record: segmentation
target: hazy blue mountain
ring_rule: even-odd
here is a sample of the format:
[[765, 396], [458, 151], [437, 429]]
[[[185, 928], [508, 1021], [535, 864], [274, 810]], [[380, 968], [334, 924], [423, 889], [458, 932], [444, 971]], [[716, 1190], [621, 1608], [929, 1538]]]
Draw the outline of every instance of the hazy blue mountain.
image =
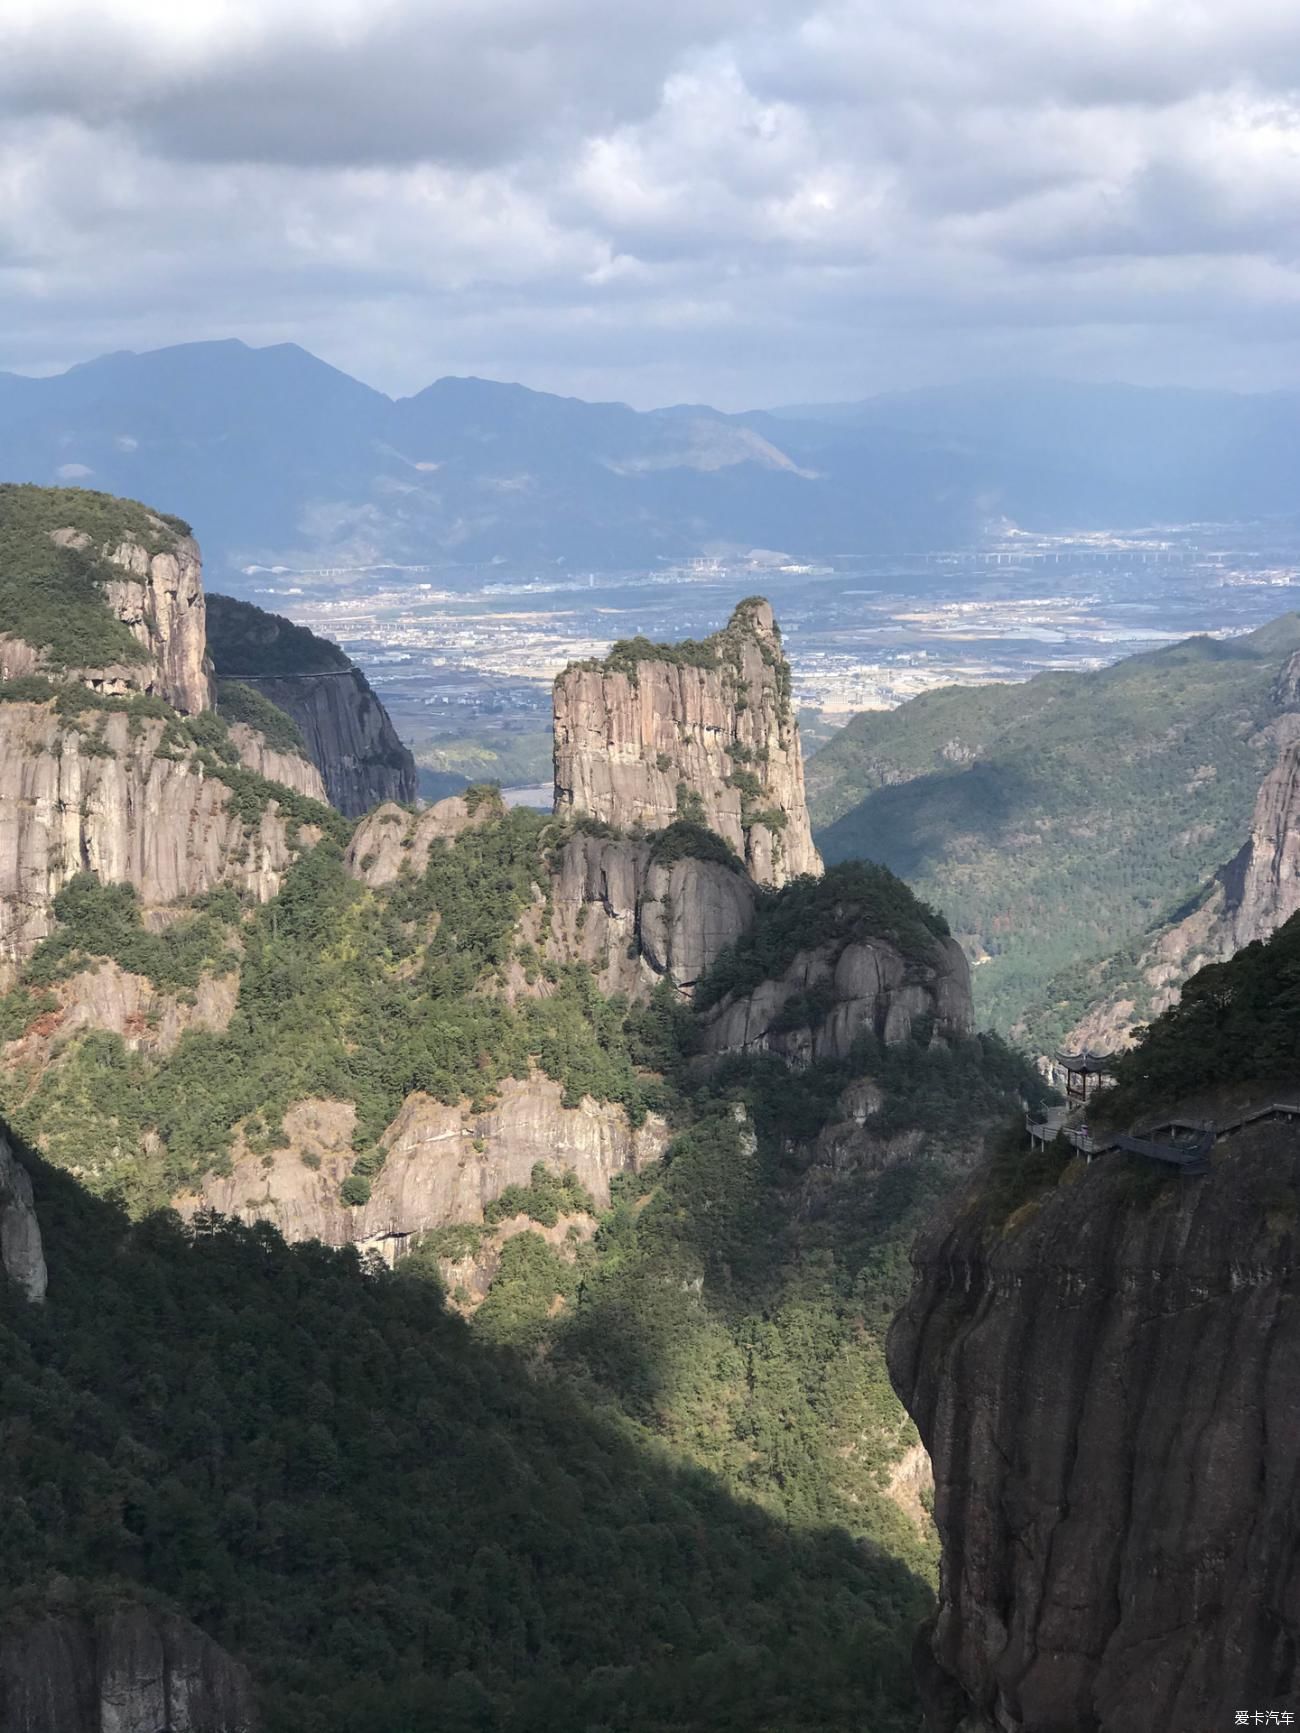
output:
[[237, 589], [242, 565], [336, 566], [361, 564], [642, 566], [704, 552], [769, 547], [809, 556], [900, 551], [964, 543], [1003, 515], [1031, 528], [1106, 526], [1288, 512], [1300, 440], [1300, 399], [1046, 383], [965, 386], [736, 416], [692, 404], [646, 413], [470, 378], [447, 378], [396, 402], [288, 343], [258, 350], [231, 340], [106, 356], [45, 380], [0, 374], [0, 477], [41, 482], [76, 482], [157, 502], [196, 525], [214, 582]]
[[853, 431], [965, 456], [997, 493], [1004, 512], [1027, 527], [1100, 527], [1261, 517], [1294, 512], [1294, 476], [1300, 452], [1300, 395], [1294, 393], [1244, 394], [1225, 391], [1037, 380], [974, 383], [887, 394], [854, 403], [792, 406], [773, 412], [784, 426], [795, 420], [820, 429], [820, 437], [835, 449]]

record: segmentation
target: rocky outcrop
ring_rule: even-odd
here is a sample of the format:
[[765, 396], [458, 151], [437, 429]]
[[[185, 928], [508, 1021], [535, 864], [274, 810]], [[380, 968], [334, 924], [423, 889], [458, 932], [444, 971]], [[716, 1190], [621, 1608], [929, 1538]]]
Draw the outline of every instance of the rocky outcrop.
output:
[[[108, 559], [126, 575], [105, 585], [107, 604], [128, 627], [147, 655], [141, 689], [163, 698], [184, 714], [196, 714], [212, 704], [212, 683], [206, 648], [205, 606], [199, 549], [192, 536], [172, 534], [171, 546], [155, 553], [130, 540], [105, 551]], [[160, 520], [155, 520], [161, 533], [168, 533]]]
[[751, 990], [729, 994], [705, 1016], [702, 1028], [703, 1051], [713, 1054], [767, 1051], [799, 1065], [848, 1057], [855, 1041], [861, 1034], [871, 1034], [889, 1046], [923, 1034], [951, 1040], [972, 1033], [973, 1025], [969, 964], [956, 941], [936, 937], [923, 954], [908, 954], [887, 940], [874, 938], [835, 941], [798, 952], [778, 977], [763, 980]]
[[575, 664], [557, 679], [554, 695], [556, 812], [580, 812], [615, 826], [662, 829], [680, 817], [693, 818], [726, 839], [759, 884], [778, 886], [801, 874], [821, 871], [808, 820], [799, 736], [790, 695], [790, 675], [770, 606], [763, 600], [740, 604], [726, 629], [700, 645], [656, 646], [639, 639], [617, 647], [604, 664]]
[[1224, 1144], [1205, 1179], [1168, 1182], [1154, 1202], [1142, 1203], [1125, 1157], [1106, 1156], [1018, 1208], [979, 1177], [917, 1242], [913, 1294], [889, 1335], [889, 1369], [934, 1461], [936, 1521], [944, 1544], [938, 1614], [918, 1653], [930, 1733], [1140, 1733], [1233, 1726], [1236, 1711], [1294, 1707], [1300, 1688], [1300, 1585], [1295, 1487], [1300, 1470], [1300, 1307], [1296, 1261], [1300, 1148], [1290, 1127], [1263, 1127]]
[[412, 752], [399, 740], [388, 713], [359, 669], [351, 668], [346, 671], [303, 675], [290, 678], [259, 677], [251, 682], [256, 690], [291, 717], [302, 733], [311, 759], [321, 772], [329, 801], [347, 816], [360, 816], [386, 800], [413, 805], [418, 796], [418, 777]]
[[468, 830], [500, 818], [506, 811], [499, 795], [491, 792], [472, 796], [451, 796], [417, 814], [389, 802], [379, 807], [357, 826], [345, 855], [348, 870], [372, 889], [381, 889], [396, 882], [399, 877], [421, 878], [427, 869], [430, 853], [436, 842], [450, 842]]
[[[144, 653], [140, 661], [116, 663], [107, 668], [68, 669], [68, 676], [93, 689], [108, 693], [141, 692], [162, 698], [183, 714], [196, 714], [212, 706], [212, 677], [206, 649], [205, 605], [199, 551], [194, 539], [142, 508], [131, 508], [148, 526], [150, 545], [132, 538], [96, 546], [87, 531], [73, 522], [52, 532], [52, 539], [61, 546], [90, 553], [113, 574], [101, 585], [106, 606], [128, 629]], [[0, 679], [12, 679], [41, 670], [41, 649], [13, 637], [0, 639]]]
[[414, 757], [398, 738], [386, 710], [363, 675], [337, 645], [288, 620], [243, 601], [215, 594], [209, 600], [209, 647], [218, 677], [244, 683], [289, 716], [299, 729], [311, 759], [321, 771], [330, 802], [347, 816], [360, 816], [385, 801], [414, 805], [419, 790]]
[[6, 1733], [256, 1733], [258, 1722], [250, 1679], [245, 1669], [188, 1620], [147, 1607], [125, 1607], [96, 1617], [57, 1614], [0, 1628], [0, 1725]]
[[[119, 712], [91, 713], [74, 725], [61, 721], [53, 704], [0, 703], [0, 964], [22, 960], [53, 927], [53, 897], [74, 874], [87, 869], [106, 881], [134, 884], [146, 911], [227, 884], [262, 902], [274, 895], [295, 855], [286, 823], [274, 799], [247, 825], [231, 807], [229, 788], [188, 753], [177, 757], [166, 743], [167, 724], [160, 720], [131, 718]], [[304, 839], [317, 833], [304, 826]]]
[[241, 765], [268, 780], [279, 783], [293, 791], [322, 803], [329, 802], [326, 785], [317, 766], [297, 753], [283, 751], [270, 746], [262, 734], [246, 724], [236, 723], [229, 728], [230, 738], [238, 753]]
[[[41, 1302], [46, 1294], [47, 1274], [43, 1246], [30, 1177], [16, 1158], [8, 1140], [0, 1129], [0, 1270], [32, 1301]], [[0, 1726], [8, 1725], [0, 1717]]]
[[339, 1193], [356, 1157], [351, 1142], [356, 1110], [349, 1103], [303, 1102], [285, 1114], [286, 1147], [269, 1157], [240, 1156], [228, 1177], [209, 1176], [199, 1193], [177, 1202], [184, 1215], [208, 1208], [249, 1221], [268, 1220], [290, 1240], [317, 1239], [332, 1245], [356, 1244], [394, 1259], [414, 1236], [440, 1226], [482, 1221], [484, 1208], [511, 1185], [526, 1185], [538, 1161], [557, 1173], [571, 1169], [597, 1202], [607, 1204], [613, 1175], [636, 1171], [661, 1155], [669, 1137], [665, 1122], [654, 1114], [633, 1129], [622, 1107], [585, 1098], [576, 1108], [564, 1108], [560, 1084], [538, 1077], [502, 1083], [495, 1106], [475, 1113], [467, 1102], [448, 1106], [420, 1094], [409, 1096], [381, 1141], [387, 1156], [366, 1204], [358, 1209], [342, 1203]]
[[499, 1222], [487, 1232], [474, 1250], [459, 1257], [441, 1257], [437, 1259], [438, 1271], [450, 1303], [465, 1316], [471, 1314], [487, 1295], [500, 1268], [503, 1248], [508, 1241], [523, 1233], [533, 1233], [568, 1263], [576, 1260], [578, 1248], [591, 1240], [596, 1230], [596, 1219], [585, 1213], [562, 1214], [548, 1227], [525, 1215], [516, 1215]]
[[657, 862], [651, 843], [606, 839], [578, 834], [561, 850], [552, 881], [552, 927], [546, 955], [558, 962], [585, 961], [593, 968], [602, 991], [642, 999], [664, 978], [687, 990], [707, 972], [722, 950], [746, 931], [752, 922], [756, 890], [745, 876], [722, 863], [688, 858]]
[[40, 1012], [22, 1036], [4, 1048], [5, 1065], [41, 1072], [75, 1036], [94, 1029], [120, 1035], [128, 1051], [161, 1058], [173, 1052], [184, 1034], [192, 1029], [219, 1033], [228, 1026], [237, 1002], [239, 979], [237, 970], [204, 975], [192, 992], [180, 995], [159, 990], [143, 976], [129, 973], [112, 961], [102, 961], [83, 968], [45, 990], [43, 996], [57, 1001], [56, 1007]]

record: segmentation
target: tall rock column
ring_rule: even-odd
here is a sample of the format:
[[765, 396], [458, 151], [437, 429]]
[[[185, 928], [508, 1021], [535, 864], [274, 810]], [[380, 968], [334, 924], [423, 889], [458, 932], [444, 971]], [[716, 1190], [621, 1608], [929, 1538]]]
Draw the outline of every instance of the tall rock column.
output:
[[642, 638], [619, 643], [603, 663], [574, 664], [557, 679], [554, 696], [556, 812], [583, 813], [613, 825], [659, 830], [682, 818], [699, 822], [726, 839], [758, 883], [773, 886], [821, 869], [808, 818], [798, 727], [792, 703], [790, 672], [769, 603], [757, 598], [739, 604], [726, 629], [701, 642], [657, 646]]

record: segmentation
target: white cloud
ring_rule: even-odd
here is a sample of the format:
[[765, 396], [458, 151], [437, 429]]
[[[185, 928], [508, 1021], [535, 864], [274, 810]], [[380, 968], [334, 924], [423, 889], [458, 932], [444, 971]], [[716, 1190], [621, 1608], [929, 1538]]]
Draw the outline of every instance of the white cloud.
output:
[[44, 369], [108, 348], [231, 334], [258, 341], [294, 338], [389, 389], [416, 389], [439, 371], [474, 371], [637, 402], [708, 396], [734, 404], [843, 393], [1007, 368], [1271, 384], [1300, 375], [1292, 321], [1300, 283], [1300, 13], [1273, 0], [1052, 0], [619, 0], [185, 0], [9, 0], [0, 23], [0, 294], [11, 312], [1, 364]]

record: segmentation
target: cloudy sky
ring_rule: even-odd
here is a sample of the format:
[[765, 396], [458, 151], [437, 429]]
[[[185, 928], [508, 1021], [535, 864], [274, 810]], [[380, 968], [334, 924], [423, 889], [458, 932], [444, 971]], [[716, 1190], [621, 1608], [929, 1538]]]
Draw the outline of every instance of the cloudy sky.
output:
[[439, 374], [470, 372], [642, 405], [697, 399], [735, 408], [1015, 372], [1263, 387], [1300, 381], [1300, 7], [1288, 0], [276, 0], [4, 0], [0, 8], [0, 367], [44, 372], [107, 350], [234, 334], [255, 343], [291, 339], [392, 393], [415, 390]]

